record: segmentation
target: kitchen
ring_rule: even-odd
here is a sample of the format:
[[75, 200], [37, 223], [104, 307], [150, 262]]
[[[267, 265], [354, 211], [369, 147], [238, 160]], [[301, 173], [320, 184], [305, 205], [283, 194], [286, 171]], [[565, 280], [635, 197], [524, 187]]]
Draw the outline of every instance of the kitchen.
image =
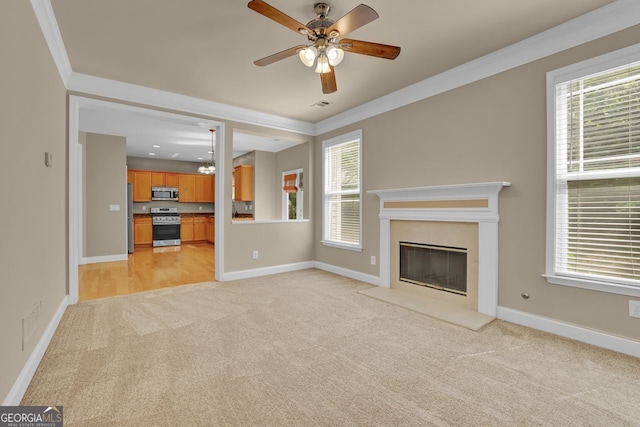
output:
[[137, 247], [148, 245], [155, 247], [178, 245], [193, 242], [207, 242], [211, 244], [215, 243], [214, 226], [214, 203], [215, 199], [214, 188], [215, 175], [207, 175], [166, 171], [132, 169], [129, 165], [136, 162], [136, 158], [129, 158], [127, 176], [128, 189], [131, 195], [131, 215], [129, 219], [129, 254]]
[[[107, 268], [114, 269], [120, 264], [152, 265], [154, 272], [128, 274], [123, 280], [132, 281], [131, 276], [145, 277], [145, 282], [131, 285], [129, 290], [115, 292], [122, 293], [148, 289], [150, 281], [162, 287], [168, 286], [168, 277], [175, 277], [176, 285], [214, 280], [215, 268], [215, 183], [217, 176], [198, 173], [198, 168], [206, 158], [194, 162], [171, 155], [152, 155], [151, 150], [161, 152], [149, 142], [142, 150], [136, 143], [135, 133], [128, 132], [126, 137], [115, 136], [101, 132], [126, 133], [120, 130], [107, 129], [103, 126], [87, 126], [80, 134], [79, 142], [83, 146], [82, 255], [80, 265], [80, 276], [87, 271]], [[234, 131], [231, 182], [231, 194], [225, 197], [233, 200], [231, 205], [232, 223], [277, 221], [282, 219], [280, 208], [282, 186], [278, 187], [281, 167], [308, 165], [310, 145], [299, 141], [281, 141]], [[169, 209], [163, 216], [178, 216], [180, 245], [153, 246], [153, 211], [158, 208]], [[190, 277], [167, 272], [167, 265], [177, 264], [175, 260], [158, 261], [160, 254], [171, 253], [181, 253], [181, 259], [199, 260], [197, 264], [181, 268], [187, 272], [208, 269]], [[128, 238], [127, 221], [126, 184], [131, 184], [132, 220], [131, 235], [133, 254], [128, 253]], [[177, 188], [178, 200], [153, 200], [153, 187]], [[156, 258], [141, 262], [143, 252], [153, 252]], [[152, 140], [163, 146], [162, 137], [154, 134]], [[210, 251], [204, 256], [194, 253], [194, 249]], [[200, 125], [197, 132], [205, 135], [210, 133]], [[116, 121], [123, 129], [124, 118], [119, 116]], [[173, 237], [177, 237], [177, 224], [173, 224]], [[90, 286], [95, 289], [106, 287], [95, 283]], [[160, 127], [154, 122], [152, 135]], [[266, 151], [254, 149], [258, 145]]]

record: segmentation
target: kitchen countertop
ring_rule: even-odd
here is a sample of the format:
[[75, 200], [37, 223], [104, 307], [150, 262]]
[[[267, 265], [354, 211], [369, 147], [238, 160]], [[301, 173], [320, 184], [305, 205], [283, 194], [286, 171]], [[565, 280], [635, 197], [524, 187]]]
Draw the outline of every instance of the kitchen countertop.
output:
[[[194, 213], [179, 213], [181, 217], [189, 218], [192, 217], [214, 217], [216, 216], [212, 213], [198, 212]], [[152, 218], [152, 215], [148, 213], [134, 213], [133, 216], [135, 218]]]
[[214, 217], [216, 216], [212, 213], [205, 213], [199, 212], [197, 213], [180, 213], [180, 216], [183, 217], [187, 218], [192, 217], [203, 217], [201, 216], [208, 217]]

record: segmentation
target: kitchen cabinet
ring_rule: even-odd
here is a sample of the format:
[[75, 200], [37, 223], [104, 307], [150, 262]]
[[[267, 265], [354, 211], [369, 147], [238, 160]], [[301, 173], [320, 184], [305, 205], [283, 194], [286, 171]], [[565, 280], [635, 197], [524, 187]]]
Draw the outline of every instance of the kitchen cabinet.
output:
[[133, 176], [134, 172], [131, 170], [127, 170], [127, 183], [133, 183]]
[[179, 185], [179, 174], [177, 173], [166, 172], [165, 175], [165, 186], [168, 187], [178, 187]]
[[138, 218], [134, 217], [134, 245], [150, 245], [153, 243], [152, 232], [152, 218]]
[[181, 233], [181, 243], [194, 241], [194, 218], [190, 217], [181, 217], [180, 231]]
[[152, 187], [156, 186], [161, 187], [167, 186], [165, 184], [165, 173], [163, 172], [151, 172], [151, 185]]
[[206, 218], [201, 216], [195, 217], [193, 219], [194, 241], [205, 241], [207, 237], [206, 230]]
[[195, 202], [214, 203], [214, 183], [215, 175], [195, 175]]
[[253, 166], [249, 165], [239, 165], [234, 167], [234, 200], [239, 201], [253, 201]]
[[203, 216], [197, 216], [193, 217], [189, 216], [181, 216], [181, 242], [206, 241], [207, 239], [207, 228], [206, 221], [208, 219]]
[[133, 202], [147, 202], [151, 201], [151, 171], [132, 171], [133, 175]]
[[195, 174], [179, 174], [179, 179], [178, 184], [179, 192], [178, 194], [179, 202], [195, 202]]
[[205, 226], [206, 233], [206, 237], [207, 241], [213, 244], [215, 243], [215, 218], [213, 217], [207, 217], [206, 220], [206, 228]]

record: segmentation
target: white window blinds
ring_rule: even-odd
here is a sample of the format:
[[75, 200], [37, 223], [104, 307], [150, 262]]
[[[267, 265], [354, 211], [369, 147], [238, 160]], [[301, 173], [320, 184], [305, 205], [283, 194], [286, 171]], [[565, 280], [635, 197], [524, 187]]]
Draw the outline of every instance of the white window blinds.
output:
[[348, 137], [330, 141], [326, 141], [323, 145], [324, 164], [323, 179], [323, 195], [324, 199], [323, 210], [323, 242], [359, 248], [361, 244], [361, 218], [360, 163], [361, 139], [359, 134]]
[[640, 61], [628, 65], [557, 84], [556, 89], [556, 163], [555, 274], [565, 275], [640, 287]]

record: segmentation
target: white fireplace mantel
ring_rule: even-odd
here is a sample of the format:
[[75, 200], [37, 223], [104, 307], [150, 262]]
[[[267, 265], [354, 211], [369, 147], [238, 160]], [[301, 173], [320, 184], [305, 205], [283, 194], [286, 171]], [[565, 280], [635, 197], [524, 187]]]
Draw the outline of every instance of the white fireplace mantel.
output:
[[[510, 186], [511, 182], [489, 182], [468, 184], [377, 190], [370, 190], [368, 193], [377, 195], [380, 199], [380, 285], [389, 288], [391, 275], [390, 268], [390, 249], [391, 220], [470, 222], [478, 223], [479, 255], [478, 276], [478, 312], [495, 317], [497, 313], [498, 279], [498, 194], [503, 187]], [[429, 202], [439, 202], [434, 204]]]

